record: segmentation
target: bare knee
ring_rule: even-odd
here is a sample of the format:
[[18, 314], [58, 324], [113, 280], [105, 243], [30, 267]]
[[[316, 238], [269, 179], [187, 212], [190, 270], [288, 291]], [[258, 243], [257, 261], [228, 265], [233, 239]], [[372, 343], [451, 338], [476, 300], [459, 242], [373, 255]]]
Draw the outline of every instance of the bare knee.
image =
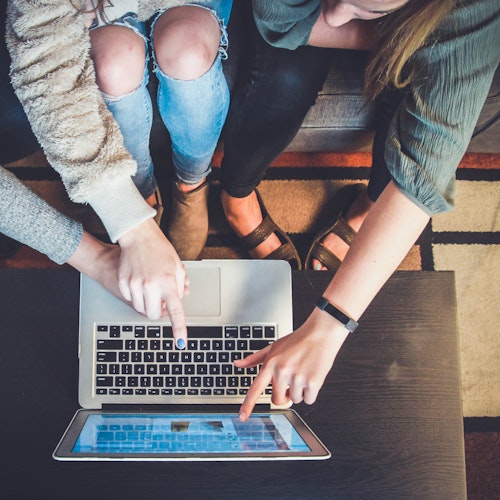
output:
[[170, 9], [164, 13], [156, 23], [154, 33], [156, 60], [162, 72], [174, 78], [185, 80], [192, 80], [204, 74], [212, 65], [218, 53], [221, 34], [219, 26], [213, 15], [208, 10], [191, 6], [185, 6]]
[[96, 72], [97, 83], [102, 92], [112, 96], [119, 96], [127, 94], [137, 88], [143, 79], [145, 62], [145, 47], [143, 39], [130, 29], [120, 26], [104, 26], [91, 31], [91, 53]]

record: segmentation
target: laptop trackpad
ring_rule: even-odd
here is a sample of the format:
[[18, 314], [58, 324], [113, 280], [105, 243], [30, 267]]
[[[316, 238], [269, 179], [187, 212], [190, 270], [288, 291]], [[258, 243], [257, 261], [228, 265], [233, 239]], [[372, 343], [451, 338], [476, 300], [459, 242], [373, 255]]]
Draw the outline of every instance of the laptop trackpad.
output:
[[221, 316], [221, 278], [220, 267], [213, 267], [191, 267], [187, 268], [187, 273], [190, 281], [189, 294], [185, 295], [183, 299], [184, 310], [187, 317], [194, 316]]

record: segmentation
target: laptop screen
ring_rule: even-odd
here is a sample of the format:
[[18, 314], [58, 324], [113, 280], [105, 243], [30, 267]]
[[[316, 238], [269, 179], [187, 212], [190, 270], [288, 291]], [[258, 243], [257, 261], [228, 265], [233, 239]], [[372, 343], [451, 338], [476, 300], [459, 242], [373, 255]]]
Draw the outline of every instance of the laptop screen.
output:
[[266, 452], [311, 451], [307, 445], [283, 414], [256, 414], [244, 423], [239, 421], [236, 415], [209, 414], [130, 414], [126, 415], [108, 414], [95, 414], [89, 416], [73, 449], [74, 453], [160, 453], [164, 452], [179, 453], [249, 453], [257, 451]]

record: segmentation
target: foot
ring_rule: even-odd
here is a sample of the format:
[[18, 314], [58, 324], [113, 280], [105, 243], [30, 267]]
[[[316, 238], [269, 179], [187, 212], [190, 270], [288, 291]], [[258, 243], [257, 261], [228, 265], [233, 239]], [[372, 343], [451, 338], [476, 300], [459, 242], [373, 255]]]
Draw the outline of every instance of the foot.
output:
[[[255, 191], [243, 198], [236, 198], [229, 195], [223, 190], [221, 194], [221, 200], [226, 219], [232, 229], [236, 234], [240, 238], [249, 234], [261, 224], [263, 220], [262, 214]], [[283, 244], [275, 233], [273, 233], [256, 247], [249, 251], [251, 257], [257, 259], [263, 259]]]
[[[373, 203], [368, 196], [366, 190], [362, 190], [356, 198], [349, 208], [344, 218], [348, 224], [354, 231], [358, 232], [366, 217]], [[349, 249], [349, 245], [345, 242], [337, 235], [331, 232], [324, 237], [324, 239], [320, 242], [341, 261], [343, 261]], [[316, 259], [312, 260], [314, 270], [328, 270], [321, 262]]]

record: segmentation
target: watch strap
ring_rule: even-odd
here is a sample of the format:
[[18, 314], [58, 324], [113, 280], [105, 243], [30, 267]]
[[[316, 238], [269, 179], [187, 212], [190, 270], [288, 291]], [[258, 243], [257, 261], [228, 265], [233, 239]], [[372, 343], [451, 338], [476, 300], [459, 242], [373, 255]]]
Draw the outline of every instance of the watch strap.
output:
[[326, 299], [324, 297], [320, 297], [317, 301], [315, 305], [320, 309], [328, 313], [338, 321], [351, 333], [355, 331], [358, 326], [358, 322], [351, 318], [340, 310]]

